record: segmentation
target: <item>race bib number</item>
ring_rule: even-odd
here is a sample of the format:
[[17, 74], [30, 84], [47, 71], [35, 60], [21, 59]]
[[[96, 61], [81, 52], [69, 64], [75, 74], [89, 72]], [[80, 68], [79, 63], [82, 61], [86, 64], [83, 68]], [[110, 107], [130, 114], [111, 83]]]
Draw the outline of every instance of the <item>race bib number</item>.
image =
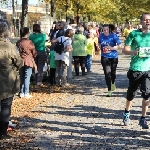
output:
[[139, 57], [150, 57], [150, 47], [140, 47], [139, 50]]
[[103, 53], [109, 53], [112, 52], [108, 49], [104, 47], [103, 49]]

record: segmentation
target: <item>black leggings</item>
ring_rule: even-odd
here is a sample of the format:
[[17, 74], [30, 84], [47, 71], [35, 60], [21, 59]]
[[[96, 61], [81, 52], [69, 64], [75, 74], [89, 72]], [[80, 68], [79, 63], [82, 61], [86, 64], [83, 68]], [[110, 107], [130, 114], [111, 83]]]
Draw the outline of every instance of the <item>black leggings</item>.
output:
[[56, 74], [55, 76], [56, 72], [56, 68], [50, 68], [50, 84], [52, 85], [56, 84], [55, 78]]
[[102, 56], [101, 59], [101, 64], [102, 64], [105, 76], [105, 79], [108, 89], [109, 92], [111, 89], [111, 84], [114, 84], [115, 83], [116, 75], [116, 70], [118, 62], [118, 58], [106, 58]]
[[82, 74], [83, 76], [85, 73], [85, 64], [86, 56], [73, 56], [74, 60], [74, 64], [75, 70], [76, 75], [79, 75], [79, 66], [81, 66]]

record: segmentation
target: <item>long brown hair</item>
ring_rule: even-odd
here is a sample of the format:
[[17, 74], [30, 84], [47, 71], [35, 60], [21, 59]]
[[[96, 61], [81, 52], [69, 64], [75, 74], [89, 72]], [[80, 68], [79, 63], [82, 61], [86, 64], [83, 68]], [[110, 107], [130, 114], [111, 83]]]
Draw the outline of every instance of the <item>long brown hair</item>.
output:
[[33, 32], [40, 33], [41, 33], [41, 29], [39, 24], [33, 24]]

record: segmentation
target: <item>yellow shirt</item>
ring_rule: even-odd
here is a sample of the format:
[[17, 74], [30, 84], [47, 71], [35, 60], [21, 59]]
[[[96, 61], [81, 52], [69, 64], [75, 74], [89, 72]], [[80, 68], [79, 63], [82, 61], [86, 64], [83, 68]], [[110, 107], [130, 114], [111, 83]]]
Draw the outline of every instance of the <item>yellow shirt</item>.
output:
[[123, 35], [127, 38], [129, 34], [129, 33], [133, 31], [133, 29], [124, 29], [124, 31]]
[[87, 55], [93, 55], [94, 49], [94, 40], [92, 38], [88, 38], [90, 39], [87, 39], [87, 44], [86, 49]]

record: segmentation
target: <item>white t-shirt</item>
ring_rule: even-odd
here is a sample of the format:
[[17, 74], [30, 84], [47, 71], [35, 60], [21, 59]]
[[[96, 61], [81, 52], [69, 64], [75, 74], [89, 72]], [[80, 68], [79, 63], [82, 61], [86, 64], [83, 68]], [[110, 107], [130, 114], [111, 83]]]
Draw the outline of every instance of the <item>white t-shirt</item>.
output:
[[[57, 53], [55, 53], [55, 60], [60, 60], [64, 61], [67, 66], [69, 66], [69, 52], [62, 52], [61, 55]], [[71, 45], [72, 41], [69, 37], [61, 36], [62, 37], [58, 37], [57, 39], [60, 43], [61, 42], [61, 38], [62, 38], [62, 42], [64, 42], [64, 48], [67, 46], [73, 46]]]

